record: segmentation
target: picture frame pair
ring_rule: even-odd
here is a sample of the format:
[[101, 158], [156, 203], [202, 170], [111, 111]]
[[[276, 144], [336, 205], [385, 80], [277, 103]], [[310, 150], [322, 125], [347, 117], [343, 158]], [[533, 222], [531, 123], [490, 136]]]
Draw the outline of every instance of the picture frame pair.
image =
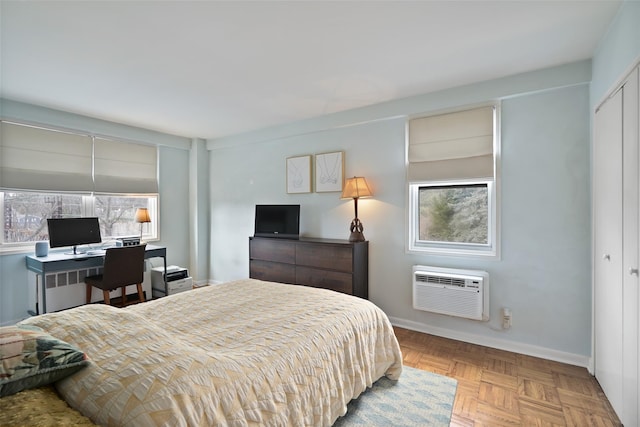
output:
[[307, 193], [312, 192], [312, 171], [315, 171], [315, 192], [341, 192], [343, 189], [344, 177], [344, 151], [315, 154], [315, 167], [312, 168], [312, 159], [313, 155], [305, 155], [286, 158], [286, 188], [288, 194]]

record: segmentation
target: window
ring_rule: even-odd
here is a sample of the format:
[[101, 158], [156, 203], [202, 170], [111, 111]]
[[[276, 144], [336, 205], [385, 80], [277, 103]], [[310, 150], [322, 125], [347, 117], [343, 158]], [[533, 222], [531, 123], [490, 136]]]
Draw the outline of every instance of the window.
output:
[[497, 204], [496, 197], [496, 176], [498, 144], [497, 133], [497, 108], [492, 105], [449, 113], [411, 119], [408, 125], [408, 152], [409, 222], [409, 250], [444, 255], [477, 256], [498, 256]]
[[[93, 199], [95, 203], [93, 214], [99, 218], [102, 238], [103, 240], [126, 236], [140, 236], [142, 228], [142, 237], [146, 240], [152, 240], [157, 239], [157, 195], [152, 195], [144, 196], [96, 195]], [[146, 224], [140, 224], [135, 222], [134, 217], [137, 208], [148, 208], [152, 223]]]
[[3, 198], [4, 229], [3, 236], [3, 243], [10, 244], [28, 243], [48, 239], [47, 218], [80, 217], [83, 212], [83, 199], [82, 195], [26, 192], [2, 192]]
[[113, 195], [85, 195], [57, 193], [45, 193], [26, 191], [6, 191], [0, 193], [0, 206], [2, 206], [4, 228], [0, 241], [3, 250], [14, 249], [34, 242], [48, 239], [47, 218], [84, 217], [97, 216], [99, 220], [103, 242], [126, 236], [139, 236], [141, 228], [139, 223], [134, 222], [135, 209], [141, 207], [148, 207], [152, 221], [150, 224], [144, 224], [142, 228], [142, 237], [147, 240], [153, 240], [158, 238], [157, 227], [157, 195], [137, 195], [133, 196]]
[[[0, 209], [3, 219], [3, 229], [0, 235], [0, 251], [22, 250], [27, 247], [31, 248], [33, 242], [48, 239], [47, 218], [81, 217], [98, 216], [103, 241], [108, 241], [117, 237], [142, 235], [147, 240], [158, 239], [158, 214], [157, 147], [116, 139], [11, 122], [0, 121]], [[147, 207], [153, 222], [141, 225], [133, 220], [137, 207]]]
[[492, 214], [493, 182], [487, 182], [481, 183], [473, 182], [466, 184], [454, 184], [414, 183], [410, 184], [410, 210], [413, 215], [411, 219], [412, 241], [412, 250], [422, 250], [441, 253], [460, 254], [485, 253], [490, 254], [493, 245]]

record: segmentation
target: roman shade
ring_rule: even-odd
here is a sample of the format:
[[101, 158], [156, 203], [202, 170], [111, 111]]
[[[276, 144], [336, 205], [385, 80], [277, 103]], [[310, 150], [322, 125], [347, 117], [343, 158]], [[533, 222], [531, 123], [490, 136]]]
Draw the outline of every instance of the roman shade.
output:
[[85, 135], [74, 134], [7, 122], [0, 122], [0, 188], [7, 189], [84, 192], [93, 190], [92, 169], [92, 147], [91, 138]]
[[157, 146], [145, 145], [112, 139], [106, 139], [94, 137], [95, 149], [94, 154], [95, 162], [94, 169], [95, 191], [102, 193], [158, 193], [157, 164]]
[[472, 179], [492, 179], [494, 175], [493, 143], [494, 139], [494, 106], [486, 106], [462, 111], [412, 119], [408, 123], [408, 177], [410, 182], [429, 181], [442, 181]]
[[0, 189], [67, 192], [134, 194], [151, 194], [158, 193], [157, 163], [157, 146], [147, 145], [103, 137], [98, 137], [3, 121], [0, 124]]

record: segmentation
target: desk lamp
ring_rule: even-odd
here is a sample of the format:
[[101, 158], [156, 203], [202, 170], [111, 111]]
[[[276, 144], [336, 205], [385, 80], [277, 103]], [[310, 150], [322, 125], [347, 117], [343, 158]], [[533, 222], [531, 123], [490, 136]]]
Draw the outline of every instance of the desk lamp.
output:
[[147, 208], [137, 208], [136, 210], [135, 217], [135, 221], [139, 223], [140, 223], [140, 244], [142, 240], [143, 223], [150, 223], [151, 219]]
[[358, 242], [365, 241], [365, 238], [362, 232], [364, 227], [358, 218], [358, 199], [373, 196], [364, 177], [353, 177], [346, 180], [341, 197], [343, 199], [354, 198], [355, 216], [351, 223], [350, 228], [351, 233], [349, 240], [351, 242]]

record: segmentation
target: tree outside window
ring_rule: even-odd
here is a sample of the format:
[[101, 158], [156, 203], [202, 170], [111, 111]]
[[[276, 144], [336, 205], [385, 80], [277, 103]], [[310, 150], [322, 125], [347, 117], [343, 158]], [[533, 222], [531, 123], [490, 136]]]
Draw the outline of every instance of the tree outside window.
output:
[[[28, 191], [0, 192], [0, 204], [3, 208], [3, 231], [0, 243], [13, 246], [25, 243], [48, 240], [47, 218], [98, 217], [103, 240], [113, 239], [118, 237], [133, 236], [138, 236], [140, 232], [140, 224], [136, 223], [134, 219], [136, 209], [141, 207], [148, 208], [152, 216], [152, 222], [157, 223], [157, 195], [124, 196], [118, 195], [95, 195], [42, 193]], [[146, 239], [152, 239], [157, 237], [156, 227], [150, 227], [145, 234]]]
[[425, 186], [419, 187], [419, 241], [478, 244], [487, 244], [489, 239], [488, 196], [488, 189], [486, 183], [476, 185], [454, 186], [439, 186], [433, 187]]

